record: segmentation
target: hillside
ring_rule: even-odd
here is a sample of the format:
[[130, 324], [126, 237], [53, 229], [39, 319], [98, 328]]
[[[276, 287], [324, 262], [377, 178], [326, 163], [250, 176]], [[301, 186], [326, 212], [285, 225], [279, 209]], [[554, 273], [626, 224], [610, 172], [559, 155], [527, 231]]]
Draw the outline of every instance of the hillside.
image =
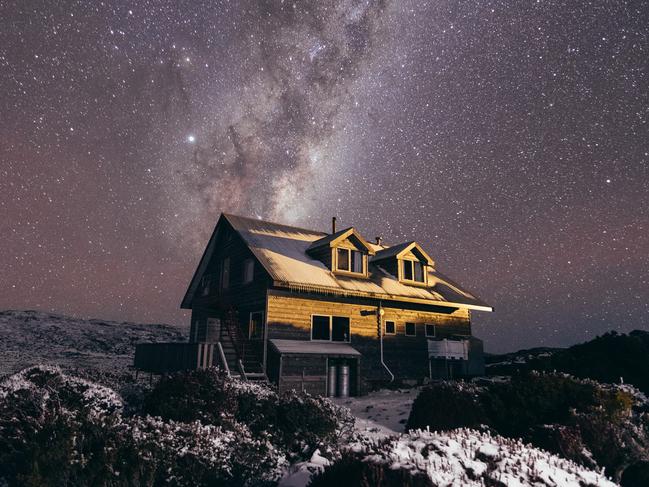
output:
[[541, 371], [556, 371], [568, 373], [577, 377], [593, 379], [605, 383], [625, 382], [633, 385], [646, 394], [649, 394], [649, 331], [635, 330], [627, 334], [621, 334], [613, 331], [597, 337], [590, 341], [572, 346], [566, 349], [533, 349], [497, 356], [490, 356], [487, 360], [487, 371], [489, 375], [510, 375], [515, 372], [536, 370]]
[[184, 341], [186, 332], [184, 327], [162, 324], [143, 324], [124, 322], [117, 322], [94, 319], [84, 320], [56, 314], [34, 311], [5, 310], [0, 312], [0, 376], [12, 373], [30, 365], [39, 364], [58, 365], [66, 369], [82, 369], [116, 373], [124, 372], [132, 363], [135, 345], [140, 342]]

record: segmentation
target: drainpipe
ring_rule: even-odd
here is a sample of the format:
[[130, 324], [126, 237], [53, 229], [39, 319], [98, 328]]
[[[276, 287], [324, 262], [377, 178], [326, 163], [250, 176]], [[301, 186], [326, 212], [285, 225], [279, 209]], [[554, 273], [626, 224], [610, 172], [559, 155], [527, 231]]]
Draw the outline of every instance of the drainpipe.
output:
[[394, 381], [395, 377], [384, 361], [383, 337], [384, 333], [383, 319], [384, 311], [381, 302], [379, 302], [379, 306], [377, 312], [377, 317], [379, 329], [380, 341], [380, 361], [382, 365], [391, 377], [390, 382]]

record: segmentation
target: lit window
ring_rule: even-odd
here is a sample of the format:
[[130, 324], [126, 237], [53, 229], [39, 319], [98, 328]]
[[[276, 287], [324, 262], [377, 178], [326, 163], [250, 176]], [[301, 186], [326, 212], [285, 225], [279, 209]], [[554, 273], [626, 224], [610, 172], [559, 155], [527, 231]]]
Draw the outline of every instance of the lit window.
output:
[[385, 324], [385, 334], [388, 335], [392, 335], [396, 334], [396, 326], [394, 321], [386, 321]]
[[405, 335], [408, 336], [416, 336], [416, 327], [415, 323], [405, 323]]
[[424, 265], [420, 261], [402, 260], [402, 267], [403, 271], [402, 278], [404, 280], [418, 282], [425, 282]]
[[244, 261], [243, 270], [243, 283], [249, 283], [253, 281], [254, 275], [254, 260], [252, 259], [247, 259]]
[[425, 333], [426, 337], [435, 337], [436, 335], [436, 328], [434, 324], [426, 324], [425, 327]]
[[311, 340], [318, 340], [331, 341], [350, 342], [350, 320], [348, 317], [328, 316], [324, 316], [314, 315], [312, 318], [312, 323]]
[[337, 262], [336, 269], [340, 271], [355, 272], [353, 273], [363, 274], [364, 272], [363, 254], [359, 251], [350, 249], [338, 248], [337, 251]]

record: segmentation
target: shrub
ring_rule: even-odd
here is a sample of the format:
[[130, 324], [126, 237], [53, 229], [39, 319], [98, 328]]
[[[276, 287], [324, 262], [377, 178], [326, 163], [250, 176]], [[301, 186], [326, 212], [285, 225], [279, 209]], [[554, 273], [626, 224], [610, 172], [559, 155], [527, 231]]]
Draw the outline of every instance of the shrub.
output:
[[33, 367], [6, 379], [0, 385], [0, 486], [5, 482], [12, 486], [106, 486], [173, 485], [182, 486], [205, 485], [263, 485], [276, 480], [285, 461], [285, 454], [273, 444], [273, 439], [268, 433], [254, 433], [245, 425], [233, 419], [227, 421], [227, 426], [202, 424], [198, 421], [181, 422], [151, 417], [123, 417], [120, 398], [110, 389], [62, 374], [59, 369], [48, 367]]
[[326, 450], [336, 444], [342, 435], [351, 431], [354, 419], [346, 410], [338, 407], [325, 398], [311, 396], [305, 392], [288, 391], [280, 396], [267, 386], [241, 381], [215, 368], [176, 374], [162, 379], [145, 399], [145, 410], [148, 414], [157, 415], [165, 419], [186, 422], [195, 421], [227, 427], [235, 423], [244, 423], [255, 434], [270, 434], [276, 444], [292, 455], [308, 459], [316, 448]]
[[422, 390], [414, 403], [407, 425], [408, 430], [428, 427], [435, 430], [446, 430], [458, 427], [476, 427], [483, 425], [504, 436], [523, 439], [548, 450], [562, 455], [590, 468], [603, 467], [618, 480], [627, 465], [649, 457], [649, 425], [642, 411], [642, 396], [628, 387], [608, 386], [559, 374], [545, 374], [532, 373], [515, 375], [510, 381], [489, 383], [481, 386], [452, 383], [434, 384]]
[[341, 438], [351, 434], [354, 424], [354, 419], [348, 410], [336, 406], [328, 399], [318, 396], [312, 396], [305, 392], [287, 391], [280, 397], [274, 426], [281, 437], [283, 445], [292, 453], [300, 453], [303, 458], [309, 458], [317, 448], [326, 449], [332, 447], [338, 443]]
[[382, 440], [364, 439], [350, 447], [337, 462], [327, 467], [313, 478], [311, 487], [329, 486], [376, 485], [384, 487], [411, 486], [422, 487], [448, 485], [478, 486], [529, 485], [541, 486], [580, 485], [613, 487], [613, 483], [605, 479], [602, 475], [550, 454], [523, 444], [522, 442], [472, 430], [460, 429], [442, 433], [435, 433], [419, 430]]

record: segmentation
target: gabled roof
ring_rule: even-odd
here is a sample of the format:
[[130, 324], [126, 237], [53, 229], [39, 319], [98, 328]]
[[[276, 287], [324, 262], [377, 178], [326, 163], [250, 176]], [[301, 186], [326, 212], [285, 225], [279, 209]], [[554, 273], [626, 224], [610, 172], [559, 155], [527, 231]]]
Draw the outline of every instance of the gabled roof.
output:
[[434, 261], [423, 249], [418, 243], [411, 241], [389, 247], [377, 252], [371, 261], [378, 261], [393, 257], [400, 258], [407, 253], [416, 250], [427, 261], [428, 265], [434, 266]]
[[367, 251], [370, 254], [374, 254], [374, 249], [352, 226], [332, 234], [327, 235], [311, 243], [307, 250], [310, 251], [326, 246], [333, 247], [337, 244], [351, 237], [355, 238]]
[[[186, 308], [191, 306], [191, 300], [213, 253], [217, 235], [222, 225], [229, 225], [241, 238], [272, 279], [275, 286], [288, 288], [297, 291], [336, 295], [366, 297], [385, 300], [405, 301], [438, 306], [455, 307], [492, 311], [490, 306], [471, 293], [463, 289], [430, 266], [427, 267], [429, 286], [425, 287], [406, 285], [383, 269], [380, 261], [374, 263], [375, 258], [370, 261], [368, 267], [369, 277], [341, 276], [335, 274], [320, 261], [311, 257], [307, 251], [313, 243], [328, 236], [326, 233], [228, 214], [223, 214], [219, 220], [181, 305]], [[381, 252], [380, 247], [369, 244], [373, 250]]]

